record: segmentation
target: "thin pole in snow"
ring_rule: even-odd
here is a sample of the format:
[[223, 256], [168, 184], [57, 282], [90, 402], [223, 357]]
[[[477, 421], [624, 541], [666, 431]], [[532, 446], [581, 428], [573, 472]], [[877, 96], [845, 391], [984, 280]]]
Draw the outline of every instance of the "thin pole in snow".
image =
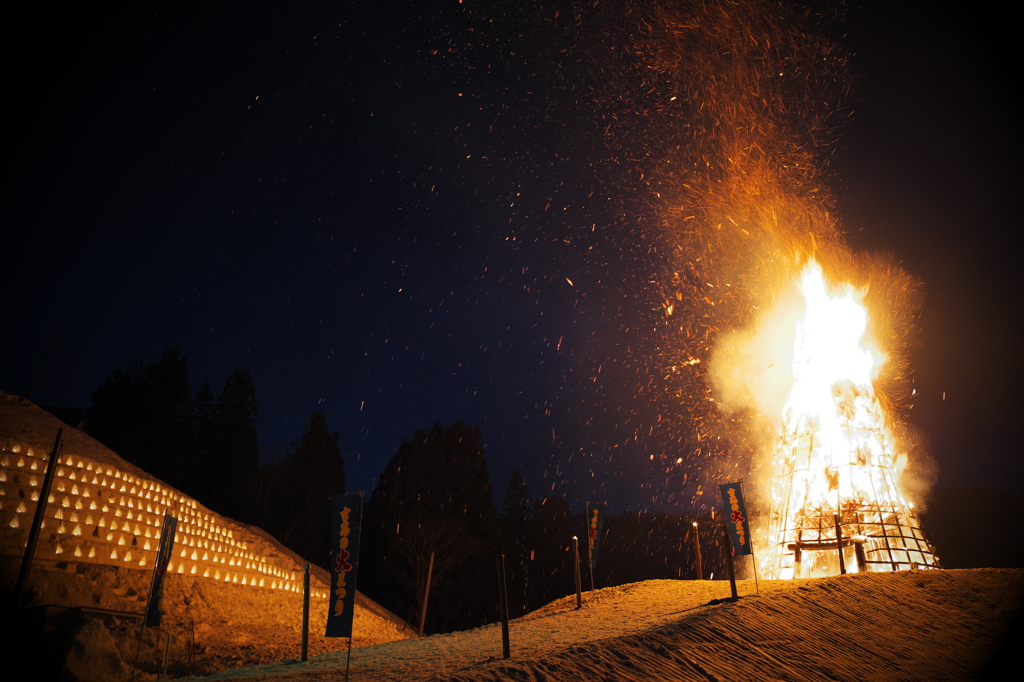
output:
[[575, 579], [577, 610], [581, 609], [582, 604], [581, 593], [581, 579], [579, 561], [578, 540], [577, 536], [573, 536], [574, 573]]
[[703, 572], [701, 548], [700, 543], [698, 521], [692, 522], [694, 530], [696, 542], [696, 553], [697, 561], [698, 579], [703, 581]]
[[722, 525], [725, 543], [723, 549], [725, 556], [725, 562], [730, 582], [732, 601], [738, 600], [738, 595], [733, 560], [732, 542], [727, 525], [724, 522]]
[[431, 552], [429, 559], [425, 590], [422, 605], [419, 622], [418, 637], [422, 637], [424, 632], [425, 620], [429, 596], [431, 584], [434, 559], [435, 553]]
[[346, 668], [345, 673], [345, 681], [348, 682], [349, 678], [351, 657], [352, 643], [354, 637], [354, 633], [350, 633], [348, 646], [347, 653]]
[[756, 555], [753, 547], [752, 536], [750, 539], [751, 558], [752, 564], [755, 580], [755, 584], [757, 595], [760, 596], [759, 589], [758, 571], [757, 568]]
[[309, 624], [309, 605], [310, 583], [310, 564], [306, 563], [301, 566], [304, 572], [303, 579], [302, 627], [301, 640], [300, 662], [307, 662], [308, 654]]
[[504, 555], [499, 550], [497, 557], [500, 584], [499, 601], [502, 623], [502, 633], [503, 659], [510, 659], [509, 620], [505, 569], [504, 560]]

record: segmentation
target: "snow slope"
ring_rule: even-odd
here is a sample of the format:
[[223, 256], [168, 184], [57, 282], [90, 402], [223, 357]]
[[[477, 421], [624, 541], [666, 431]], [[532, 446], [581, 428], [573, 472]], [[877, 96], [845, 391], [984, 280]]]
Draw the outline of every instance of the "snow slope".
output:
[[[54, 613], [78, 607], [101, 613], [123, 661], [134, 661], [137, 649], [140, 670], [154, 672], [167, 645], [172, 674], [210, 673], [230, 667], [277, 661], [298, 654], [301, 640], [301, 566], [306, 561], [259, 528], [221, 516], [126, 461], [83, 432], [65, 425], [40, 407], [0, 392], [0, 598], [5, 607], [16, 583], [43, 476], [58, 429], [64, 428], [63, 448], [28, 584], [28, 606], [55, 606]], [[146, 628], [139, 651], [139, 620], [149, 596], [157, 545], [151, 533], [158, 529], [165, 511], [180, 519], [175, 548], [166, 581], [162, 630]], [[360, 593], [356, 594], [354, 647], [410, 637], [412, 631], [406, 623]], [[348, 641], [323, 637], [328, 603], [329, 575], [316, 565], [311, 570], [311, 627], [308, 649], [315, 654], [348, 647]], [[187, 661], [189, 648], [195, 653], [191, 669]], [[0, 646], [11, 642], [0, 636]]]
[[[501, 661], [501, 626], [365, 647], [352, 652], [351, 675], [352, 680], [687, 680], [930, 680], [979, 679], [1008, 638], [1018, 636], [1013, 627], [1024, 603], [1024, 571], [1016, 569], [979, 569], [971, 570], [859, 574], [812, 580], [761, 582], [759, 597], [751, 580], [741, 583], [739, 602], [708, 603], [729, 596], [728, 583], [713, 581], [650, 581], [587, 593], [582, 610], [575, 610], [575, 596], [565, 598], [511, 623], [512, 659]], [[223, 672], [210, 679], [231, 680], [331, 680], [344, 678], [345, 652], [332, 652], [300, 664], [295, 662]]]

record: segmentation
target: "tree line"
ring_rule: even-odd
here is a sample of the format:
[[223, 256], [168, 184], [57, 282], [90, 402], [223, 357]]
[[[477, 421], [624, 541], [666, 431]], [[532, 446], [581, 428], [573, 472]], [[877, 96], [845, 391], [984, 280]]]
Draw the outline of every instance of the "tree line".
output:
[[261, 460], [256, 423], [259, 408], [251, 372], [243, 366], [230, 372], [216, 397], [209, 381], [205, 379], [193, 393], [186, 356], [177, 344], [166, 349], [158, 361], [145, 363], [135, 358], [116, 370], [94, 393], [84, 419], [84, 430], [125, 459], [221, 514], [241, 522], [260, 526], [299, 554], [326, 566], [326, 547], [330, 533], [329, 498], [345, 491], [344, 464], [338, 444], [339, 434], [328, 431], [325, 415], [313, 411], [300, 437], [282, 460]]
[[[425, 631], [442, 632], [481, 626], [498, 618], [498, 559], [504, 557], [510, 614], [514, 618], [574, 591], [572, 536], [579, 537], [584, 585], [590, 586], [586, 554], [586, 519], [560, 497], [533, 498], [521, 471], [515, 470], [505, 487], [501, 510], [496, 508], [481, 429], [458, 420], [446, 426], [438, 422], [404, 440], [388, 463], [365, 504], [358, 589], [412, 623], [418, 623], [431, 574]], [[170, 346], [155, 363], [133, 361], [115, 371], [94, 394], [85, 419], [85, 431], [129, 461], [225, 516], [261, 527], [308, 561], [326, 567], [330, 543], [330, 497], [345, 493], [345, 474], [338, 433], [329, 430], [325, 415], [314, 411], [284, 458], [260, 459], [256, 425], [258, 405], [251, 373], [244, 367], [230, 372], [218, 396], [205, 379], [193, 393], [185, 356], [179, 346]], [[657, 578], [697, 578], [694, 529], [690, 517], [632, 513], [606, 519], [594, 583], [599, 587]], [[716, 532], [702, 531], [704, 577], [719, 571], [721, 550]]]

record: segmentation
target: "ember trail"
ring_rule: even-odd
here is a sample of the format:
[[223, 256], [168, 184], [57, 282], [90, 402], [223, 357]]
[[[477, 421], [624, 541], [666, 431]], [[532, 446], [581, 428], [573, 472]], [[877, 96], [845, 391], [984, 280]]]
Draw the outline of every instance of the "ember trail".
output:
[[660, 2], [648, 10], [633, 9], [628, 26], [632, 53], [641, 58], [644, 90], [667, 103], [648, 112], [644, 175], [660, 212], [665, 270], [660, 279], [664, 314], [663, 390], [680, 418], [665, 420], [660, 428], [689, 452], [686, 462], [699, 469], [689, 481], [696, 505], [707, 504], [700, 491], [726, 479], [751, 481], [753, 537], [766, 578], [838, 574], [842, 569], [879, 571], [939, 565], [921, 530], [906, 480], [914, 467], [907, 453], [905, 416], [913, 394], [907, 351], [919, 308], [919, 283], [888, 258], [853, 252], [836, 213], [829, 162], [844, 129], [852, 119], [856, 80], [847, 54], [824, 35], [823, 26], [842, 22], [841, 9], [801, 8], [789, 2], [692, 2]]

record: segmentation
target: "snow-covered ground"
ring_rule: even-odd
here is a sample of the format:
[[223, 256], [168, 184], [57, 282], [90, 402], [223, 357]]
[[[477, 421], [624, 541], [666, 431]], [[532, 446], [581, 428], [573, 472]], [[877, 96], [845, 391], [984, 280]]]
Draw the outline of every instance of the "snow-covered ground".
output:
[[[511, 660], [501, 660], [501, 630], [498, 624], [470, 631], [395, 641], [408, 635], [400, 620], [364, 598], [356, 612], [356, 628], [350, 678], [354, 680], [765, 680], [933, 680], [956, 679], [1018, 679], [1020, 675], [987, 674], [984, 667], [1001, 651], [1024, 650], [1018, 621], [1024, 600], [1024, 569], [976, 569], [852, 575], [814, 580], [761, 582], [759, 596], [752, 581], [741, 582], [739, 602], [718, 602], [730, 594], [727, 581], [649, 581], [586, 593], [582, 610], [576, 610], [574, 594], [511, 622]], [[300, 599], [292, 592], [256, 590], [210, 579], [182, 575], [168, 577], [165, 626], [159, 633], [147, 628], [142, 660], [155, 660], [167, 641], [178, 660], [194, 632], [197, 649], [196, 665], [202, 672], [283, 659], [298, 654]], [[148, 590], [148, 570], [53, 558], [38, 562], [30, 585], [36, 603], [106, 609], [110, 612], [141, 613]], [[322, 638], [326, 606], [323, 599], [313, 605], [309, 661], [224, 670], [211, 679], [248, 680], [335, 680], [344, 678], [347, 640]], [[60, 422], [40, 409], [0, 394], [0, 439], [48, 452]], [[64, 451], [145, 479], [147, 475], [79, 431], [68, 429]], [[138, 629], [135, 620], [112, 616], [110, 652], [132, 660]], [[257, 535], [293, 567], [302, 562], [260, 531], [220, 518], [226, 526]], [[15, 554], [0, 557], [0, 583], [12, 587], [20, 561]], [[24, 496], [26, 488], [10, 474], [8, 500]], [[154, 673], [140, 673], [135, 679], [155, 679]]]
[[[1024, 569], [979, 569], [971, 570], [861, 574], [813, 580], [761, 582], [759, 596], [752, 581], [740, 583], [740, 601], [709, 603], [730, 596], [727, 581], [649, 581], [586, 593], [582, 609], [576, 611], [574, 594], [510, 624], [511, 660], [502, 660], [501, 629], [497, 624], [473, 630], [353, 649], [350, 674], [352, 680], [761, 680], [918, 680], [979, 679], [1010, 637], [1024, 602]], [[208, 679], [231, 680], [333, 680], [345, 677], [346, 651], [336, 651], [300, 663], [292, 662], [226, 671]]]

